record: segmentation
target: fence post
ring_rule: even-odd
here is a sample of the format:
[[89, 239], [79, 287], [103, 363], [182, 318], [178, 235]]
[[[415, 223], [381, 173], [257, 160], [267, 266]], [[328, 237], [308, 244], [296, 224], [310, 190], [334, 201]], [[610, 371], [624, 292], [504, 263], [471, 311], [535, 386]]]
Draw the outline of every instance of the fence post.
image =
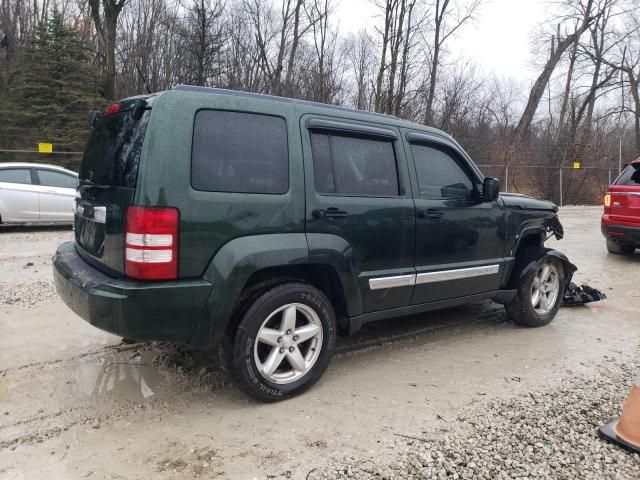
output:
[[508, 192], [509, 171], [509, 166], [507, 163], [505, 171], [505, 186], [504, 191], [507, 192]]
[[608, 185], [611, 185], [611, 168], [609, 168], [608, 171]]
[[562, 167], [560, 167], [559, 172], [559, 178], [560, 188], [559, 192], [560, 198], [560, 207], [564, 206], [563, 205], [563, 178]]

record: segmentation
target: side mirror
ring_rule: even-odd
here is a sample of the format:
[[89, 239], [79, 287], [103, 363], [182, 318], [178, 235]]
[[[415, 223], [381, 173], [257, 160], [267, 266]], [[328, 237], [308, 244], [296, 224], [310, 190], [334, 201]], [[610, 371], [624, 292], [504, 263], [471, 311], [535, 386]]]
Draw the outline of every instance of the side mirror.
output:
[[490, 202], [496, 200], [499, 196], [500, 184], [498, 178], [488, 177], [484, 177], [483, 188], [482, 200], [485, 202]]

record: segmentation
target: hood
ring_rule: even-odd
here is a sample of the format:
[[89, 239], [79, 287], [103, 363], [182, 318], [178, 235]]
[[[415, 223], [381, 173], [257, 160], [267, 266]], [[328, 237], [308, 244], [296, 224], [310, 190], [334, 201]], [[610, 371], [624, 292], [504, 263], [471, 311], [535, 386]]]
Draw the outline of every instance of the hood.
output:
[[507, 207], [523, 209], [524, 210], [541, 210], [558, 212], [558, 207], [552, 202], [533, 198], [526, 195], [515, 193], [500, 193], [500, 197], [504, 202]]

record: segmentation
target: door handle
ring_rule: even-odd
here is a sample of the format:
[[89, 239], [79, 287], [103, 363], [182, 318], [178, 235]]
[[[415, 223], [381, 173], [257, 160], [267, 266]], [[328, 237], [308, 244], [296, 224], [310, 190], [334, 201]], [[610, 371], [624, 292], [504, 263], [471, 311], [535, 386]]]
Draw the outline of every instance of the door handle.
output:
[[347, 216], [348, 213], [335, 207], [331, 207], [327, 209], [317, 209], [312, 211], [313, 217], [317, 219], [326, 218], [338, 218]]
[[418, 218], [425, 219], [437, 219], [441, 218], [444, 214], [444, 211], [440, 210], [432, 209], [428, 209], [426, 210], [419, 210], [416, 214]]

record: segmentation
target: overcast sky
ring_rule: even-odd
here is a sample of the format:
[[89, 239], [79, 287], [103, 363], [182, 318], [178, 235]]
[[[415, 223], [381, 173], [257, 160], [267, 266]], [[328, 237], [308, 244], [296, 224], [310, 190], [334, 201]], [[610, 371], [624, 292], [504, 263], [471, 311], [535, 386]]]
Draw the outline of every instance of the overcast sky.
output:
[[[532, 58], [530, 43], [531, 33], [545, 18], [548, 3], [543, 0], [485, 0], [481, 6], [476, 21], [467, 25], [461, 33], [448, 44], [448, 49], [454, 54], [472, 59], [488, 73], [493, 72], [500, 76], [508, 77], [527, 82], [532, 81], [537, 71], [531, 66]], [[373, 25], [382, 22], [380, 18], [375, 19], [376, 10], [368, 0], [339, 0], [337, 12], [342, 32], [354, 32], [364, 27], [373, 32]]]

